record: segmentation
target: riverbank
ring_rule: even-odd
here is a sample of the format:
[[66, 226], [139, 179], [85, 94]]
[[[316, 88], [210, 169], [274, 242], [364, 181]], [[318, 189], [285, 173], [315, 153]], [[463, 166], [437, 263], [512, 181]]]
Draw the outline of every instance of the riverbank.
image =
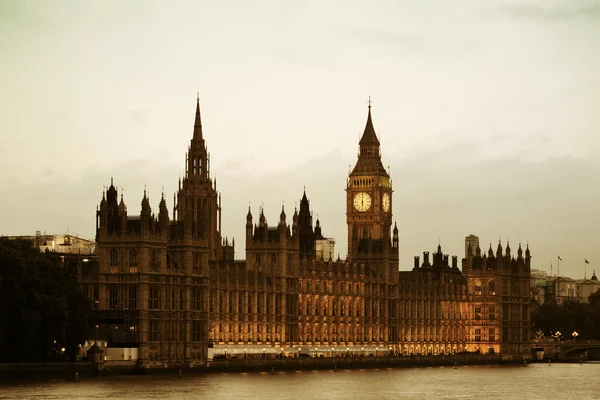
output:
[[178, 367], [156, 367], [148, 368], [133, 362], [108, 363], [96, 374], [92, 362], [54, 363], [0, 363], [0, 380], [9, 381], [15, 380], [50, 379], [75, 380], [75, 373], [81, 379], [87, 379], [97, 376], [132, 375], [142, 374], [147, 375], [177, 375], [222, 373], [233, 372], [245, 372], [270, 373], [282, 371], [303, 370], [333, 370], [395, 368], [405, 368], [447, 366], [523, 364], [523, 360], [507, 360], [497, 355], [460, 355], [432, 356], [366, 357], [344, 358], [316, 358], [310, 357], [300, 358], [256, 359], [215, 359], [206, 366], [200, 366], [192, 368]]

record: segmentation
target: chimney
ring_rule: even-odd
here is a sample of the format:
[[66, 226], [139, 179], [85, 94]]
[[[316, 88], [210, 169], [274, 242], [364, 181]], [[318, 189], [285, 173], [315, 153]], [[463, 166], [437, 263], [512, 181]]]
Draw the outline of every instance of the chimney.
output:
[[414, 259], [414, 269], [418, 269], [419, 267], [419, 256], [415, 256]]
[[423, 265], [428, 266], [429, 264], [429, 252], [425, 251], [424, 253], [423, 251], [423, 258], [424, 260]]
[[456, 256], [452, 256], [452, 268], [458, 268], [457, 263], [458, 257]]

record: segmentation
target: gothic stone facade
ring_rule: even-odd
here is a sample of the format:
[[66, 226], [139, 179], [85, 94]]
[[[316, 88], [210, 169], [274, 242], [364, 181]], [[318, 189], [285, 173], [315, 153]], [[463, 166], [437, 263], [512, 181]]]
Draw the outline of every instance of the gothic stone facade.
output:
[[144, 193], [139, 217], [128, 215], [122, 196], [119, 203], [117, 190], [112, 183], [102, 198], [97, 214], [98, 270], [82, 280], [95, 303], [100, 335], [109, 335], [113, 347], [138, 347], [139, 362], [172, 365], [191, 365], [206, 361], [208, 345], [233, 353], [262, 351], [279, 352], [310, 350], [321, 353], [352, 352], [419, 354], [434, 354], [473, 351], [523, 355], [529, 335], [528, 287], [530, 252], [511, 259], [509, 247], [504, 255], [481, 256], [479, 248], [468, 251], [459, 271], [457, 257], [452, 257], [452, 265], [439, 246], [430, 263], [427, 251], [421, 266], [417, 256], [413, 270], [399, 273], [399, 249], [398, 228], [392, 225], [392, 181], [381, 160], [380, 144], [373, 126], [370, 105], [364, 132], [360, 140], [358, 159], [346, 182], [346, 209], [348, 232], [348, 256], [346, 260], [316, 259], [315, 240], [322, 238], [320, 222], [314, 227], [308, 197], [304, 194], [289, 223], [283, 207], [276, 226], [269, 226], [261, 209], [256, 224], [250, 208], [246, 218], [245, 261], [234, 260], [234, 243], [222, 238], [220, 196], [210, 175], [210, 161], [203, 135], [199, 106], [197, 102], [193, 136], [186, 157], [186, 173], [174, 198], [173, 219], [169, 218], [164, 194], [160, 201], [157, 216], [152, 213], [148, 196]]

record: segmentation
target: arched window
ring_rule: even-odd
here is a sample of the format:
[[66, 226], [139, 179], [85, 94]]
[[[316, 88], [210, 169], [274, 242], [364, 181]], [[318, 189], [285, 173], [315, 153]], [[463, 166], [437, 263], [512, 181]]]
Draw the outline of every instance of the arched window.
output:
[[481, 281], [479, 280], [475, 280], [474, 283], [474, 287], [475, 295], [481, 295]]
[[130, 249], [129, 254], [129, 272], [133, 273], [137, 273], [138, 259], [137, 250], [135, 249]]
[[150, 270], [150, 271], [154, 272], [158, 272], [160, 268], [160, 263], [159, 252], [156, 248], [151, 250]]
[[488, 285], [488, 289], [490, 294], [495, 295], [495, 281], [491, 280]]
[[113, 273], [119, 272], [118, 271], [118, 251], [115, 249], [111, 249], [110, 252], [110, 272]]

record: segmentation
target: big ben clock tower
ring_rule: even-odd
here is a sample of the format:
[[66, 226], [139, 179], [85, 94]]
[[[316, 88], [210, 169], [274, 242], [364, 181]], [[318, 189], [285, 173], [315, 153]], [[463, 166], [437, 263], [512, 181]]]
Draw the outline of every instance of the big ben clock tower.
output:
[[348, 257], [352, 259], [380, 257], [384, 257], [390, 253], [390, 247], [397, 247], [397, 229], [394, 229], [394, 240], [392, 244], [390, 233], [392, 221], [392, 188], [390, 178], [381, 161], [380, 143], [374, 129], [371, 114], [371, 102], [369, 98], [368, 115], [364, 132], [359, 142], [359, 153], [357, 162], [349, 176], [346, 189], [347, 195], [348, 252]]

